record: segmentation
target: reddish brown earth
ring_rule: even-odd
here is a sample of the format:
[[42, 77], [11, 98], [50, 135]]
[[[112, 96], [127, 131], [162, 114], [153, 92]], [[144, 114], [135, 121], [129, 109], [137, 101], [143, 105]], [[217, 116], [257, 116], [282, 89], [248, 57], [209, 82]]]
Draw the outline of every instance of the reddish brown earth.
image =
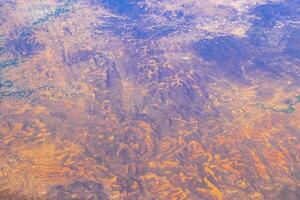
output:
[[118, 0], [54, 1], [5, 0], [0, 3], [0, 200], [29, 200], [33, 199], [60, 200], [98, 200], [102, 199], [123, 200], [265, 200], [295, 200], [300, 199], [300, 95], [300, 3], [296, 0], [279, 2], [249, 1], [218, 1], [174, 0], [158, 1]]

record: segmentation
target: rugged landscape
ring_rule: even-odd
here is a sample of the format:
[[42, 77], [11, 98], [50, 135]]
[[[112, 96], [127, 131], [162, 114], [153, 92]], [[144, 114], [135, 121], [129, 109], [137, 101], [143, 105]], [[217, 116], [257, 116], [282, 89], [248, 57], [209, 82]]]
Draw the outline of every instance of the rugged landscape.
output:
[[276, 200], [300, 200], [300, 0], [275, 1], [253, 0], [46, 0], [0, 0], [0, 200], [105, 200]]

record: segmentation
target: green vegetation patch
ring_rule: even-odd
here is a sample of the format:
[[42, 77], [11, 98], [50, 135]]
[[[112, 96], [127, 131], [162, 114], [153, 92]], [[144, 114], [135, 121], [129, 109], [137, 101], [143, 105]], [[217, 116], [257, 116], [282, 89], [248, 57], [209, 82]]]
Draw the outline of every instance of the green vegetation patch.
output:
[[16, 59], [11, 59], [13, 60], [9, 60], [1, 62], [0, 63], [0, 69], [3, 69], [7, 67], [16, 66], [18, 64], [18, 60]]
[[289, 113], [293, 113], [296, 109], [295, 110], [295, 105], [300, 102], [300, 95], [296, 95], [298, 96], [295, 96], [295, 101], [287, 105], [289, 106], [286, 108], [281, 108], [271, 107], [267, 107], [263, 104], [258, 104], [260, 105], [262, 109], [267, 109], [277, 112]]

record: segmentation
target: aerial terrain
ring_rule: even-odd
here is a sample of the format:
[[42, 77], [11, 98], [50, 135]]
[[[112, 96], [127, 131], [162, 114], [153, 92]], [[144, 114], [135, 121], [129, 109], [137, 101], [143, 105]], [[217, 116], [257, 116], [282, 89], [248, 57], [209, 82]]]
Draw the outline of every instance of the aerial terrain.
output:
[[55, 0], [0, 0], [0, 200], [300, 200], [300, 0], [294, 0]]

